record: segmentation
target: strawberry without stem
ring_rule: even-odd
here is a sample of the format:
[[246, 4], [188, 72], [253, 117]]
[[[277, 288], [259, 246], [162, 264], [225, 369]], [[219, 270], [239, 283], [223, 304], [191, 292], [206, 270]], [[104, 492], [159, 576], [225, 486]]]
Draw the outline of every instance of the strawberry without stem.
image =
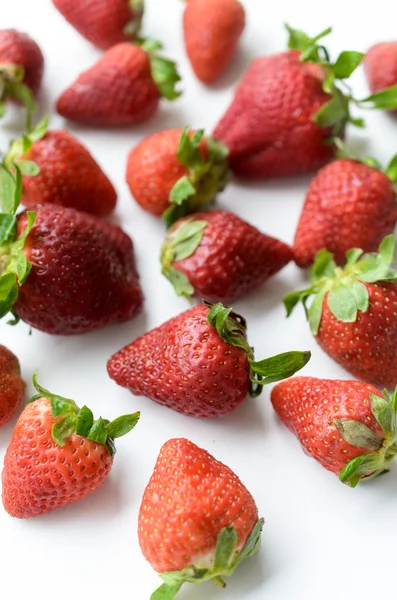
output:
[[122, 416], [111, 422], [101, 418], [94, 420], [91, 410], [86, 406], [80, 409], [74, 401], [53, 394], [41, 387], [37, 382], [37, 372], [33, 379], [38, 395], [32, 398], [17, 422], [9, 445], [6, 451], [2, 476], [2, 497], [5, 510], [13, 517], [28, 518], [44, 514], [87, 496], [104, 482], [112, 466], [115, 451], [114, 439], [123, 436], [133, 429], [138, 421], [139, 413]]
[[161, 326], [145, 334], [112, 356], [108, 362], [108, 373], [118, 384], [129, 389], [133, 394], [146, 396], [158, 403], [190, 416], [205, 418], [211, 418], [230, 413], [244, 400], [248, 393], [253, 397], [260, 395], [263, 385], [288, 377], [304, 366], [310, 358], [309, 352], [288, 352], [255, 363], [253, 350], [246, 341], [246, 325], [244, 319], [219, 303], [211, 308], [203, 304], [198, 305], [166, 322]]
[[221, 302], [229, 304], [265, 282], [270, 277], [283, 268], [292, 259], [292, 251], [285, 243], [264, 234], [234, 214], [224, 211], [211, 211], [184, 218], [177, 221], [167, 235], [161, 254], [162, 272], [172, 283], [178, 295], [183, 295], [189, 298], [193, 295], [211, 302]]
[[382, 396], [373, 386], [355, 381], [325, 380], [308, 377], [297, 377], [281, 383], [273, 388], [270, 398], [279, 417], [298, 438], [305, 451], [327, 469], [339, 475], [341, 480], [355, 487], [362, 478], [374, 477], [386, 472], [397, 452], [397, 392], [391, 397], [386, 393]]
[[9, 350], [0, 344], [0, 427], [6, 424], [18, 411], [22, 406], [25, 395], [26, 387], [25, 383], [21, 377], [20, 367], [17, 357]]
[[151, 595], [151, 600], [173, 600], [184, 582], [197, 583], [210, 580], [225, 588], [223, 577], [232, 575], [236, 567], [245, 559], [258, 553], [260, 546], [260, 536], [264, 520], [258, 518], [258, 512], [254, 499], [236, 475], [226, 466], [205, 451], [186, 439], [171, 439], [162, 447], [152, 476], [143, 496], [139, 516], [138, 534], [142, 553], [156, 571], [160, 573], [165, 583]]

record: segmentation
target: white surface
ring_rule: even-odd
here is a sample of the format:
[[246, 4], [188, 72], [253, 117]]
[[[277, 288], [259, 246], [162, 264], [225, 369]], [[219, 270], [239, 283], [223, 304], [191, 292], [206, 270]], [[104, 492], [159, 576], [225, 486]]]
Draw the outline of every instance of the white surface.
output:
[[[256, 400], [248, 399], [234, 414], [218, 420], [204, 421], [182, 416], [116, 386], [107, 376], [106, 363], [109, 356], [134, 338], [188, 307], [184, 300], [176, 298], [169, 283], [160, 275], [158, 255], [164, 231], [162, 223], [139, 209], [130, 196], [124, 178], [127, 153], [134, 144], [151, 132], [185, 124], [212, 129], [228, 105], [235, 85], [252, 57], [285, 49], [284, 21], [314, 34], [332, 24], [335, 32], [326, 40], [334, 54], [343, 49], [366, 50], [373, 42], [395, 37], [395, 23], [390, 14], [390, 0], [378, 0], [376, 5], [336, 0], [330, 6], [311, 0], [272, 2], [245, 0], [248, 22], [236, 65], [211, 89], [196, 82], [184, 55], [181, 30], [182, 3], [177, 0], [147, 0], [145, 35], [164, 40], [167, 55], [178, 59], [183, 78], [184, 96], [173, 104], [163, 103], [157, 117], [145, 125], [123, 131], [97, 130], [69, 125], [70, 130], [84, 141], [116, 185], [120, 198], [115, 217], [134, 240], [146, 303], [144, 313], [136, 320], [92, 334], [73, 337], [54, 337], [30, 330], [22, 323], [15, 328], [0, 323], [0, 340], [18, 355], [27, 382], [38, 367], [41, 383], [49, 389], [91, 406], [96, 415], [110, 418], [139, 409], [143, 414], [135, 432], [120, 440], [112, 473], [102, 488], [88, 498], [46, 516], [24, 521], [12, 519], [0, 508], [0, 556], [2, 589], [16, 590], [9, 597], [69, 599], [76, 592], [79, 598], [146, 600], [161, 581], [140, 553], [136, 534], [139, 504], [161, 446], [168, 438], [186, 436], [230, 466], [246, 484], [266, 520], [260, 554], [240, 566], [224, 591], [211, 584], [185, 585], [177, 598], [241, 600], [332, 600], [336, 597], [368, 599], [388, 594], [392, 584], [386, 574], [394, 571], [395, 563], [397, 471], [352, 491], [303, 453], [294, 437], [277, 421], [269, 401], [270, 387]], [[40, 44], [46, 59], [44, 88], [41, 98], [42, 111], [51, 111], [50, 127], [63, 127], [67, 124], [51, 110], [59, 93], [84, 69], [91, 65], [100, 54], [62, 19], [49, 0], [1, 0], [1, 26], [25, 30]], [[260, 290], [234, 305], [248, 318], [249, 338], [258, 358], [291, 349], [312, 349], [312, 360], [302, 373], [306, 375], [348, 378], [347, 374], [317, 348], [300, 309], [287, 321], [281, 301], [286, 292], [304, 284], [304, 277], [292, 264]], [[270, 234], [291, 243], [309, 177], [246, 185], [232, 184], [221, 196], [217, 206], [230, 209]], [[397, 122], [385, 114], [367, 114], [368, 131], [359, 137], [351, 130], [351, 143], [385, 162], [396, 150]], [[17, 135], [21, 124], [19, 113], [13, 108], [0, 126], [1, 151], [5, 151], [8, 138]], [[10, 437], [13, 423], [0, 431], [0, 462]], [[367, 93], [362, 72], [355, 78], [358, 93]]]

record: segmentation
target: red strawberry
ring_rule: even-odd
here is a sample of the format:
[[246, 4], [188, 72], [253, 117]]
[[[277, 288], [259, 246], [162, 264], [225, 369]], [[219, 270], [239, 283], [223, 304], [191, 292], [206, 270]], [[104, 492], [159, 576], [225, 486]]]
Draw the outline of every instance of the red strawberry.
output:
[[9, 445], [6, 451], [2, 476], [2, 496], [4, 508], [12, 517], [29, 518], [44, 514], [87, 496], [103, 483], [111, 469], [115, 452], [114, 439], [128, 433], [136, 424], [139, 418], [139, 413], [120, 417], [111, 422], [101, 418], [94, 421], [92, 411], [86, 406], [80, 409], [74, 401], [52, 394], [37, 384], [36, 374], [33, 381], [39, 394], [32, 398], [17, 422]]
[[210, 83], [217, 79], [234, 58], [237, 48], [239, 39], [245, 27], [245, 10], [238, 0], [188, 0], [184, 11], [183, 22], [184, 36], [186, 51], [196, 76], [205, 83]]
[[146, 138], [131, 150], [128, 158], [126, 179], [132, 194], [141, 207], [157, 216], [164, 215], [168, 225], [180, 217], [209, 203], [219, 191], [224, 189], [228, 179], [227, 149], [212, 137], [203, 137], [204, 131], [189, 132], [189, 128], [162, 131]]
[[[296, 231], [293, 249], [296, 263], [301, 267], [307, 267], [312, 264], [318, 251], [324, 248], [332, 252], [337, 263], [344, 262], [346, 252], [352, 247], [358, 247], [367, 252], [375, 251], [384, 237], [393, 231], [397, 221], [397, 208], [396, 195], [392, 179], [396, 175], [388, 169], [384, 172], [379, 168], [353, 160], [343, 158], [335, 161], [321, 169], [310, 184]], [[395, 172], [395, 158], [390, 165]]]
[[310, 357], [310, 353], [300, 352], [289, 352], [258, 362], [254, 362], [254, 354], [246, 339], [246, 327], [244, 319], [219, 303], [211, 308], [203, 304], [198, 305], [166, 322], [161, 326], [145, 334], [112, 356], [108, 362], [108, 373], [118, 384], [129, 389], [133, 394], [146, 396], [158, 403], [190, 416], [210, 418], [230, 413], [244, 400], [248, 393], [252, 396], [258, 395], [263, 385], [289, 376], [304, 366]]
[[393, 460], [397, 451], [397, 431], [396, 427], [397, 397], [396, 391], [391, 398], [387, 393], [380, 395], [377, 389], [370, 385], [354, 381], [319, 379], [308, 377], [297, 377], [281, 383], [272, 389], [271, 399], [278, 416], [297, 437], [307, 454], [313, 457], [323, 466], [339, 476], [341, 480], [355, 487], [362, 478], [379, 475], [385, 472]]
[[155, 53], [162, 44], [146, 42], [141, 46], [136, 44], [124, 43], [118, 44], [110, 49], [89, 69], [81, 74], [73, 84], [62, 93], [57, 102], [57, 112], [70, 120], [91, 125], [112, 126], [130, 125], [145, 121], [156, 113], [161, 95], [172, 100], [180, 95], [175, 90], [175, 85], [180, 79], [174, 63], [159, 57]]
[[225, 588], [223, 576], [230, 576], [243, 560], [258, 553], [260, 546], [260, 537], [264, 521], [258, 518], [258, 512], [254, 499], [233, 471], [205, 451], [186, 439], [171, 439], [162, 447], [152, 476], [143, 496], [139, 516], [138, 533], [140, 546], [144, 556], [166, 582], [150, 597], [155, 600], [162, 598], [172, 600], [185, 582], [198, 583], [210, 580]]
[[397, 41], [378, 43], [370, 48], [365, 56], [364, 65], [365, 72], [372, 92], [379, 92], [389, 87], [397, 85]]
[[289, 246], [274, 238], [268, 236], [230, 212], [222, 211], [205, 212], [178, 220], [167, 235], [161, 254], [162, 272], [172, 283], [177, 294], [188, 297], [195, 296], [213, 302], [233, 303], [237, 299], [260, 285], [286, 265], [292, 259], [292, 252]]
[[[312, 286], [307, 289], [289, 294], [284, 300], [288, 315], [300, 300], [304, 304], [312, 332], [317, 342], [326, 353], [349, 372], [368, 383], [392, 389], [397, 386], [397, 272], [390, 267], [393, 260], [395, 242], [393, 236], [387, 236], [379, 248], [379, 253], [364, 254], [358, 249], [352, 249], [347, 254], [347, 262], [344, 268], [337, 267], [330, 253], [325, 250], [319, 252], [311, 271]], [[314, 296], [310, 307], [306, 306], [310, 295]]]
[[26, 388], [25, 382], [21, 379], [20, 367], [17, 357], [9, 350], [0, 344], [0, 427], [6, 424], [21, 408], [24, 400]]
[[74, 0], [52, 0], [53, 4], [70, 24], [84, 37], [97, 47], [105, 50], [115, 45], [138, 35], [144, 8], [143, 0], [91, 0], [87, 3]]

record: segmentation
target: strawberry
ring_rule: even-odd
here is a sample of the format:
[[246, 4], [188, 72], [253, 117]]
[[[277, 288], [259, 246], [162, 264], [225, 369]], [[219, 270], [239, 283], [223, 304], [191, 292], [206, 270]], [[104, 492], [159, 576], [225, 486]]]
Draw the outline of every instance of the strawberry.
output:
[[21, 408], [24, 400], [26, 388], [25, 383], [21, 377], [20, 366], [17, 357], [9, 350], [0, 344], [0, 427], [6, 424]]
[[163, 215], [168, 225], [183, 215], [196, 210], [212, 201], [218, 191], [223, 190], [226, 185], [228, 177], [227, 150], [224, 145], [211, 137], [204, 137], [203, 129], [192, 133], [187, 126], [184, 130], [180, 129], [166, 130], [147, 137], [131, 150], [128, 158], [126, 180], [134, 198], [141, 207], [157, 216]]
[[280, 383], [273, 388], [271, 395], [271, 401], [278, 416], [283, 422], [297, 437], [306, 453], [316, 459], [323, 467], [338, 475], [341, 481], [355, 487], [362, 478], [374, 477], [386, 472], [397, 452], [397, 391], [391, 398], [387, 392], [382, 395], [373, 386], [356, 381], [320, 379], [309, 377], [296, 377]]
[[144, 9], [144, 0], [90, 0], [90, 2], [77, 2], [73, 0], [52, 0], [53, 4], [68, 22], [84, 37], [97, 47], [105, 50], [117, 44], [137, 36], [139, 32]]
[[363, 126], [364, 122], [351, 116], [349, 103], [353, 102], [364, 108], [383, 108], [386, 101], [397, 106], [397, 90], [388, 90], [361, 100], [354, 100], [350, 94], [346, 95], [340, 81], [346, 80], [360, 64], [364, 55], [358, 52], [342, 52], [333, 64], [330, 59], [327, 51], [319, 40], [330, 32], [330, 28], [312, 39], [302, 32], [289, 28], [290, 35], [288, 52], [257, 58], [250, 66], [237, 89], [232, 103], [214, 130], [214, 135], [228, 147], [230, 167], [237, 176], [248, 178], [269, 178], [316, 171], [333, 157], [335, 148], [330, 141], [336, 137], [343, 137], [348, 123]]
[[172, 283], [177, 294], [188, 297], [195, 296], [213, 302], [221, 302], [229, 304], [260, 285], [286, 265], [292, 259], [292, 251], [286, 244], [272, 237], [267, 236], [251, 225], [232, 213], [224, 211], [205, 212], [178, 220], [168, 232], [161, 254], [162, 272]]
[[379, 43], [371, 47], [366, 54], [364, 62], [364, 68], [370, 89], [374, 94], [392, 86], [397, 86], [397, 41]]
[[243, 560], [258, 553], [260, 546], [260, 537], [264, 521], [258, 518], [258, 510], [251, 494], [231, 469], [187, 439], [170, 439], [161, 449], [151, 478], [144, 492], [139, 514], [138, 530], [139, 542], [143, 555], [161, 576], [165, 583], [152, 594], [151, 600], [172, 600], [185, 582], [198, 583], [210, 580], [225, 588], [224, 576], [230, 576]]
[[239, 39], [245, 27], [245, 11], [239, 0], [187, 0], [183, 16], [183, 28], [186, 51], [196, 76], [205, 83], [210, 83], [217, 79], [220, 75], [232, 61], [236, 53]]
[[[391, 234], [385, 238], [379, 248], [379, 253], [363, 254], [362, 249], [352, 249], [346, 254], [347, 260], [345, 268], [337, 267], [331, 254], [325, 250], [320, 251], [311, 270], [311, 286], [306, 289], [288, 294], [284, 300], [288, 316], [299, 301], [303, 303], [311, 328], [317, 342], [326, 353], [349, 372], [366, 382], [391, 389], [397, 386], [397, 271], [390, 267], [393, 260], [395, 240]], [[310, 307], [306, 305], [311, 295], [313, 297]]]
[[143, 299], [135, 264], [132, 243], [130, 239], [120, 228], [97, 217], [69, 208], [59, 207], [52, 204], [40, 205], [15, 216], [22, 184], [20, 171], [16, 165], [16, 180], [5, 167], [0, 165], [0, 172], [6, 194], [2, 199], [5, 212], [0, 214], [0, 319], [10, 311], [32, 326], [48, 333], [65, 335], [82, 333], [101, 328], [109, 324], [131, 319], [140, 311]]
[[189, 416], [209, 418], [225, 415], [233, 411], [244, 400], [248, 393], [253, 397], [260, 395], [263, 385], [289, 376], [304, 366], [310, 358], [310, 352], [288, 352], [255, 363], [253, 350], [246, 341], [246, 324], [243, 318], [219, 303], [210, 307], [204, 304], [195, 306], [140, 337], [111, 357], [107, 366], [109, 375], [118, 384], [129, 389], [134, 395], [144, 395], [158, 403]]
[[87, 496], [101, 485], [108, 475], [112, 466], [115, 451], [114, 439], [127, 434], [137, 423], [140, 415], [137, 413], [120, 417], [111, 422], [101, 418], [94, 421], [93, 414], [87, 405], [80, 409], [74, 401], [51, 393], [37, 384], [37, 372], [33, 379], [38, 394], [32, 398], [17, 422], [10, 442], [5, 455], [2, 476], [2, 496], [4, 508], [12, 517], [29, 518], [48, 513]]
[[16, 161], [23, 175], [22, 179], [23, 185], [21, 202], [28, 207], [45, 202], [61, 206], [75, 208], [102, 217], [108, 216], [114, 209], [117, 199], [117, 194], [112, 184], [86, 148], [78, 140], [65, 130], [55, 131], [47, 131], [47, 120], [45, 117], [35, 129], [23, 137], [21, 141], [14, 142], [8, 155], [7, 161]]
[[160, 43], [147, 41], [140, 44], [120, 43], [110, 49], [90, 68], [82, 73], [73, 84], [62, 93], [57, 102], [57, 112], [68, 119], [89, 125], [112, 126], [130, 125], [146, 121], [156, 113], [161, 95], [172, 101], [180, 95], [175, 89], [175, 85], [180, 79], [175, 64], [156, 55], [156, 51], [162, 47]]
[[344, 262], [345, 254], [352, 246], [360, 248], [367, 252], [375, 251], [384, 237], [393, 232], [397, 219], [397, 206], [395, 186], [397, 179], [397, 155], [385, 171], [372, 159], [367, 158], [362, 162], [355, 158], [341, 158], [322, 168], [313, 179], [307, 192], [305, 202], [296, 231], [293, 248], [295, 261], [301, 267], [307, 267], [312, 264], [318, 251], [325, 248], [332, 253], [337, 263]]

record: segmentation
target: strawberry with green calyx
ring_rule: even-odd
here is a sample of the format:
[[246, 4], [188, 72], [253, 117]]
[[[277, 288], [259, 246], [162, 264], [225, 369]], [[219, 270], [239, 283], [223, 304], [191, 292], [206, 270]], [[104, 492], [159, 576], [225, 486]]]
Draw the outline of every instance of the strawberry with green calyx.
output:
[[371, 385], [349, 380], [331, 380], [308, 377], [297, 377], [280, 383], [273, 388], [271, 395], [271, 401], [279, 417], [298, 438], [306, 453], [314, 458], [325, 468], [338, 475], [341, 481], [355, 487], [361, 479], [373, 478], [387, 472], [397, 453], [397, 389], [391, 397], [386, 390], [382, 395]]
[[184, 583], [199, 583], [210, 581], [221, 587], [225, 587], [224, 577], [231, 576], [238, 565], [248, 558], [257, 554], [260, 548], [260, 537], [265, 519], [258, 519], [258, 510], [251, 494], [233, 471], [187, 439], [170, 439], [161, 449], [151, 478], [144, 492], [139, 514], [138, 533], [142, 553], [155, 570], [160, 573], [164, 583], [151, 596], [151, 600], [173, 600]]
[[262, 392], [262, 386], [288, 377], [305, 366], [310, 358], [310, 352], [288, 352], [257, 362], [246, 338], [246, 323], [243, 318], [219, 303], [212, 306], [200, 304], [178, 315], [157, 328], [143, 335], [113, 355], [107, 365], [109, 376], [118, 384], [129, 389], [133, 394], [146, 396], [158, 403], [190, 416], [205, 418], [217, 417], [232, 412], [247, 396], [256, 397]]
[[[343, 268], [337, 266], [331, 254], [324, 249], [319, 252], [310, 272], [312, 284], [309, 288], [288, 294], [284, 300], [288, 316], [298, 302], [302, 302], [313, 333], [317, 342], [326, 353], [353, 375], [369, 383], [393, 390], [397, 384], [397, 320], [396, 316], [397, 296], [397, 272], [393, 267], [395, 239], [391, 234], [385, 238], [379, 248], [379, 252], [363, 254], [362, 249], [351, 249], [346, 255], [347, 262]], [[313, 299], [310, 306], [306, 305], [312, 295]]]
[[[137, 424], [140, 414], [136, 413], [120, 417], [111, 422], [101, 418], [94, 420], [93, 414], [87, 406], [79, 408], [74, 401], [51, 393], [37, 383], [37, 370], [32, 379], [38, 394], [32, 398], [17, 422], [5, 456], [2, 477], [2, 492], [4, 508], [11, 516], [19, 518], [28, 518], [44, 514], [83, 498], [99, 487], [103, 483], [110, 471], [116, 450], [114, 440], [129, 433]], [[51, 462], [51, 469], [45, 466]], [[29, 478], [25, 477], [28, 468]]]
[[191, 131], [188, 126], [184, 129], [175, 129], [159, 132], [146, 138], [131, 150], [128, 158], [126, 180], [133, 196], [140, 206], [155, 215], [163, 215], [168, 225], [190, 212], [198, 210], [211, 202], [219, 191], [225, 189], [228, 179], [227, 149], [223, 144], [210, 136], [204, 136], [204, 130]]

